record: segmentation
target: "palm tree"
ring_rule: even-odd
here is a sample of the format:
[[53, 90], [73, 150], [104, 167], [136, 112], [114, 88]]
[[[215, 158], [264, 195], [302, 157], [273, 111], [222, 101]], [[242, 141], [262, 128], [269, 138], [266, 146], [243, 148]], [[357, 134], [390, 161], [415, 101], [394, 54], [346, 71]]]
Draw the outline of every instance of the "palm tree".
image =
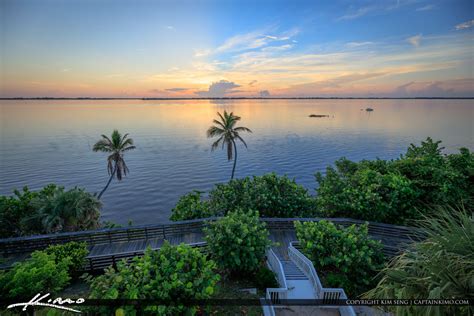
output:
[[238, 132], [252, 132], [251, 130], [245, 127], [235, 127], [235, 124], [242, 118], [234, 115], [232, 111], [229, 115], [225, 110], [223, 116], [218, 112], [220, 120], [212, 120], [215, 125], [210, 127], [207, 132], [207, 137], [210, 138], [215, 137], [219, 137], [212, 145], [211, 150], [214, 151], [220, 144], [224, 150], [224, 146], [227, 146], [227, 155], [228, 161], [232, 160], [235, 153], [233, 168], [232, 170], [231, 181], [234, 177], [237, 159], [237, 153], [236, 140], [240, 140], [245, 146], [247, 149], [247, 145]]
[[122, 179], [122, 175], [126, 175], [129, 171], [128, 167], [127, 167], [123, 158], [124, 152], [137, 148], [133, 144], [133, 139], [127, 138], [129, 134], [122, 135], [116, 130], [114, 130], [110, 138], [105, 135], [102, 135], [102, 139], [95, 143], [93, 150], [95, 152], [101, 152], [112, 153], [107, 157], [108, 165], [107, 167], [110, 177], [106, 185], [103, 189], [98, 196], [99, 200], [103, 194], [106, 190], [110, 184], [114, 176], [120, 181]]

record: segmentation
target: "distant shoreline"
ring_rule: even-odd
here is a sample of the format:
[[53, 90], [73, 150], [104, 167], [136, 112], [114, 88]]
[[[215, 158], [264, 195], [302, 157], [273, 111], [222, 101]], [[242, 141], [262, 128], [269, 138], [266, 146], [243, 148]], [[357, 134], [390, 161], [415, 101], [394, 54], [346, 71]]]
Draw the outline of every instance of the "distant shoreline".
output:
[[474, 99], [474, 97], [233, 97], [211, 98], [145, 98], [133, 97], [129, 98], [123, 97], [13, 97], [11, 98], [0, 98], [0, 100], [287, 100], [324, 100], [328, 99], [330, 100], [345, 99], [366, 100], [376, 99], [374, 100], [383, 99], [431, 99], [429, 100], [436, 99]]

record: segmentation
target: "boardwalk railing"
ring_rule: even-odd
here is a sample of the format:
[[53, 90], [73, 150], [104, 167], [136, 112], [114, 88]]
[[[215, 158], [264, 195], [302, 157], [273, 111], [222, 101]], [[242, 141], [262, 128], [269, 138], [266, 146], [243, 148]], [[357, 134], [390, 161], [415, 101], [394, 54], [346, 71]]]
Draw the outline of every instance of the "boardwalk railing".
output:
[[[291, 242], [288, 248], [288, 254], [291, 260], [308, 276], [313, 288], [315, 291], [315, 297], [321, 299], [328, 304], [332, 304], [331, 303], [341, 299], [348, 299], [347, 296], [342, 288], [324, 288], [312, 263], [307, 257], [296, 248], [298, 246], [298, 242]], [[338, 308], [341, 316], [356, 316], [355, 312], [351, 306], [340, 306]]]
[[283, 300], [287, 299], [287, 293], [288, 289], [285, 276], [283, 267], [281, 262], [276, 255], [272, 249], [268, 249], [266, 253], [267, 259], [267, 263], [272, 271], [276, 274], [278, 282], [281, 288], [266, 288], [266, 298], [273, 304], [279, 304]]

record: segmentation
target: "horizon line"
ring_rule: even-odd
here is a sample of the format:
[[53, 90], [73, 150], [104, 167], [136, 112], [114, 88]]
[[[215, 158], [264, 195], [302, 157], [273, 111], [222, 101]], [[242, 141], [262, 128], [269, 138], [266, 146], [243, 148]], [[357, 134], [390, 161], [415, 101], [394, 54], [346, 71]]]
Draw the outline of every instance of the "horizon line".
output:
[[474, 96], [456, 97], [427, 97], [423, 96], [415, 97], [338, 97], [333, 96], [329, 97], [0, 97], [0, 100], [237, 100], [248, 99], [252, 100], [257, 99], [267, 100], [290, 99], [474, 99]]

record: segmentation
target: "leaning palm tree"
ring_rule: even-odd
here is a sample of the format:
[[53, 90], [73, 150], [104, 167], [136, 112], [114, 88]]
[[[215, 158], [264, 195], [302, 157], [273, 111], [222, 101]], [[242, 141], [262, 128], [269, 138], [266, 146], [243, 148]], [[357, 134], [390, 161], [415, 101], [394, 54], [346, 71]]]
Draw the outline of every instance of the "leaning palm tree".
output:
[[207, 134], [208, 138], [219, 137], [212, 145], [211, 150], [214, 151], [220, 144], [224, 150], [224, 146], [227, 146], [227, 155], [228, 161], [232, 160], [234, 155], [234, 160], [231, 178], [231, 181], [234, 177], [237, 159], [237, 151], [236, 140], [240, 140], [247, 148], [247, 145], [238, 132], [252, 132], [251, 130], [245, 127], [236, 127], [235, 124], [242, 118], [234, 115], [232, 111], [229, 115], [225, 110], [223, 116], [218, 112], [220, 120], [213, 120], [214, 126], [212, 126], [208, 129]]
[[98, 196], [99, 200], [103, 194], [106, 190], [110, 184], [113, 178], [116, 177], [120, 181], [123, 175], [126, 175], [129, 171], [129, 170], [125, 163], [123, 156], [125, 152], [136, 148], [133, 144], [133, 139], [127, 138], [129, 134], [122, 135], [116, 130], [114, 130], [110, 138], [105, 135], [102, 135], [102, 139], [95, 143], [93, 150], [95, 152], [103, 152], [110, 153], [107, 159], [108, 163], [107, 169], [110, 177], [106, 185], [103, 189]]

